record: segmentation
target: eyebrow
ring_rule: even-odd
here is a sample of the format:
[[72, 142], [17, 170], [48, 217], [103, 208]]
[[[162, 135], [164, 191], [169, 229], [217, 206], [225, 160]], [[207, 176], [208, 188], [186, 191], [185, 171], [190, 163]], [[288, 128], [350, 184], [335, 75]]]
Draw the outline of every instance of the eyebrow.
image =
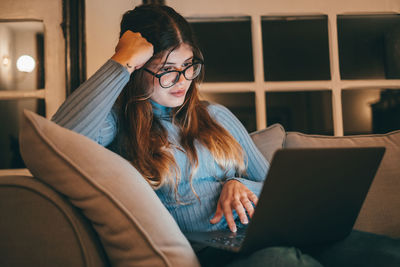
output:
[[[177, 63], [167, 62], [166, 61], [165, 65], [174, 65]], [[184, 61], [185, 62], [192, 60], [194, 57], [193, 56], [189, 58]]]

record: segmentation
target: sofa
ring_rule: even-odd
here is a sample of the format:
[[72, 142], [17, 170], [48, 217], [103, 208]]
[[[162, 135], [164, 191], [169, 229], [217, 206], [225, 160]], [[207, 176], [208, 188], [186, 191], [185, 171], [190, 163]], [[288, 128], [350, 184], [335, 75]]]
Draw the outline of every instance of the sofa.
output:
[[[27, 167], [33, 176], [0, 176], [0, 266], [75, 266], [200, 266], [195, 253], [175, 222], [159, 200], [150, 186], [146, 183], [137, 170], [121, 157], [85, 137], [61, 127], [29, 111], [25, 111], [20, 132], [20, 150]], [[251, 136], [265, 158], [270, 162], [275, 151], [282, 148], [317, 147], [386, 146], [386, 152], [355, 224], [354, 229], [400, 238], [400, 130], [385, 134], [338, 137], [304, 134], [296, 132], [286, 132], [281, 125], [275, 124], [265, 129], [252, 133]]]

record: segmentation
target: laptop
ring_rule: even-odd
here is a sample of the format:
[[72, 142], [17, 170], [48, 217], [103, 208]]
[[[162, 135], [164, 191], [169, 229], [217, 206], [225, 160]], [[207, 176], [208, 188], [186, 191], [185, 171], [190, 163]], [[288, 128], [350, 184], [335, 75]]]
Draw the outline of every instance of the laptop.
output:
[[246, 253], [270, 246], [293, 246], [301, 248], [312, 247], [341, 240], [350, 234], [376, 172], [379, 166], [385, 150], [384, 147], [361, 147], [357, 148], [322, 148], [280, 149], [275, 153], [255, 210], [253, 217], [247, 227], [238, 229], [237, 233], [231, 233], [229, 229], [209, 232], [198, 232], [184, 233], [188, 240], [200, 244], [236, 252]]

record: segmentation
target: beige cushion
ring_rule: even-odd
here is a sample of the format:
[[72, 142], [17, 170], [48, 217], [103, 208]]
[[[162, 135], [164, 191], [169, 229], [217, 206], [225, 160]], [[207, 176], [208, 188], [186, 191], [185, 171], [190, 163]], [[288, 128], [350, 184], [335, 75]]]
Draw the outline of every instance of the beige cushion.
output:
[[270, 162], [271, 162], [273, 155], [277, 149], [282, 149], [285, 138], [285, 131], [281, 124], [273, 124], [267, 128], [251, 133], [251, 137], [258, 148], [265, 158]]
[[172, 217], [164, 207], [152, 189], [133, 166], [121, 157], [83, 136], [59, 126], [25, 109], [23, 123], [20, 135], [21, 153], [27, 166], [34, 176], [53, 187], [57, 191], [67, 196], [71, 203], [80, 209], [91, 222], [99, 235], [112, 266], [199, 266], [198, 261], [189, 243], [182, 233]]
[[386, 146], [386, 151], [375, 178], [356, 222], [355, 228], [360, 230], [387, 235], [394, 237], [400, 237], [400, 131], [395, 131], [387, 134], [377, 135], [366, 135], [338, 137], [327, 136], [309, 135], [293, 132], [288, 132], [286, 137], [285, 146], [289, 148], [298, 147], [342, 147], [365, 146]]

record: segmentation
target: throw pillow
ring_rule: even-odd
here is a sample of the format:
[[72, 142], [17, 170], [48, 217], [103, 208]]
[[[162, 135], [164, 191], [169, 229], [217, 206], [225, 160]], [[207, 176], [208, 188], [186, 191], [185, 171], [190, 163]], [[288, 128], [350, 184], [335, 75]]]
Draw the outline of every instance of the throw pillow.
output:
[[153, 190], [135, 168], [126, 160], [89, 139], [83, 136], [59, 126], [25, 109], [20, 138], [21, 153], [28, 168], [34, 176], [67, 197], [71, 203], [83, 211], [84, 215], [91, 221], [99, 236], [112, 265], [119, 266], [199, 266], [197, 258], [189, 243], [182, 233], [174, 220], [162, 204]]
[[273, 155], [277, 149], [282, 149], [285, 138], [286, 133], [282, 125], [278, 124], [274, 124], [261, 130], [251, 133], [251, 137], [258, 148], [265, 158], [270, 162], [271, 162]]

